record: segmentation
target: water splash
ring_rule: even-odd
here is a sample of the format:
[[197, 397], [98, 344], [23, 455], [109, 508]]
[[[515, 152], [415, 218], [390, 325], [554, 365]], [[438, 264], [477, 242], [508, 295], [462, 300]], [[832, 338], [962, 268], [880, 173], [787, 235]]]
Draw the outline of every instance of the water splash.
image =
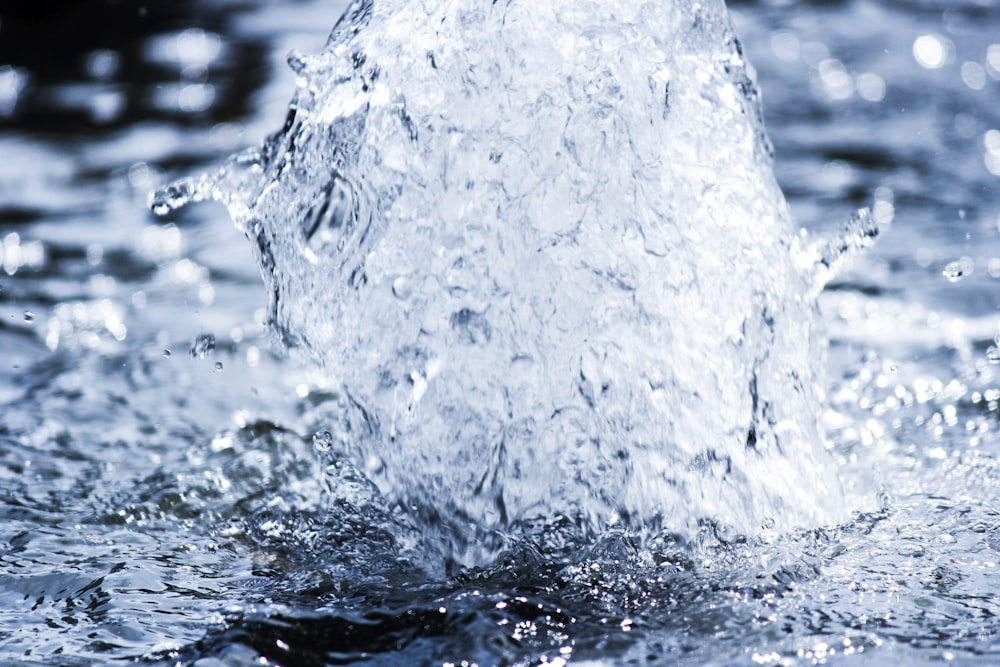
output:
[[191, 358], [205, 359], [213, 353], [216, 347], [216, 339], [213, 333], [205, 333], [197, 336], [193, 342], [189, 352]]
[[837, 273], [844, 263], [861, 251], [872, 246], [880, 233], [880, 229], [869, 208], [865, 207], [857, 210], [851, 217], [841, 232], [827, 239], [816, 242], [803, 254], [806, 270], [812, 272], [812, 296], [817, 295]]
[[[815, 265], [805, 269], [783, 197], [774, 180], [757, 92], [722, 2], [685, 3], [509, 2], [404, 2], [357, 0], [337, 24], [322, 54], [289, 56], [299, 88], [282, 131], [207, 175], [181, 181], [155, 194], [150, 204], [161, 215], [192, 200], [221, 199], [251, 242], [268, 289], [270, 324], [287, 345], [304, 349], [344, 391], [334, 437], [324, 447], [328, 484], [349, 460], [354, 481], [363, 469], [378, 491], [439, 537], [442, 551], [464, 563], [490, 557], [504, 535], [545, 533], [546, 526], [569, 522], [582, 537], [614, 527], [695, 535], [711, 524], [722, 536], [840, 521], [849, 514], [815, 422], [822, 395], [822, 340], [814, 330]], [[861, 214], [852, 228], [819, 254], [819, 263], [831, 271], [838, 257], [873, 235], [870, 215]]]

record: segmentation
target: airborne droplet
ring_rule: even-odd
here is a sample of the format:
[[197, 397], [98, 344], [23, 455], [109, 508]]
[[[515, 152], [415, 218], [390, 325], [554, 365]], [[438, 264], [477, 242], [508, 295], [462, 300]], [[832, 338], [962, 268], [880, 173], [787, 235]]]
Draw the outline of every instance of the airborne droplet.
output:
[[194, 189], [191, 179], [183, 179], [154, 192], [150, 199], [150, 207], [156, 216], [164, 216], [192, 201], [194, 197]]
[[964, 256], [958, 260], [949, 262], [942, 271], [942, 275], [951, 282], [957, 282], [966, 276], [972, 274], [975, 268], [975, 262], [972, 257]]
[[951, 282], [957, 282], [962, 279], [965, 275], [960, 262], [954, 261], [947, 264], [942, 272], [942, 275]]
[[214, 350], [216, 346], [216, 340], [214, 334], [206, 333], [200, 335], [194, 340], [190, 349], [190, 357], [203, 359], [209, 356]]
[[989, 362], [993, 364], [1000, 364], [1000, 349], [996, 346], [990, 346], [986, 352], [986, 357]]

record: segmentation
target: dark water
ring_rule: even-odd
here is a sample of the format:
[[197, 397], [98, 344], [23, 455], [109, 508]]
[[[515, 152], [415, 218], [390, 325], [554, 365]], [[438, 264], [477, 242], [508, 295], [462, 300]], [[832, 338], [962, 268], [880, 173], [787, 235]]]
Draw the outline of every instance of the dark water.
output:
[[293, 83], [282, 62], [289, 47], [316, 52], [342, 9], [338, 2], [168, 2], [0, 3], [0, 659], [5, 664], [74, 665], [136, 660], [156, 664], [779, 664], [952, 662], [982, 665], [1000, 661], [1000, 518], [999, 352], [1000, 306], [1000, 6], [995, 2], [743, 2], [730, 5], [747, 54], [757, 69], [780, 182], [799, 224], [817, 234], [835, 229], [857, 206], [870, 205], [884, 229], [881, 241], [820, 297], [831, 341], [826, 433], [844, 485], [874, 507], [847, 524], [744, 540], [706, 530], [693, 542], [669, 538], [640, 550], [622, 535], [604, 535], [586, 544], [562, 541], [557, 529], [543, 546], [516, 543], [491, 568], [442, 572], [419, 559], [419, 538], [341, 462], [313, 445], [338, 399], [309, 368], [274, 351], [262, 326], [264, 297], [251, 255], [221, 207], [204, 204], [158, 221], [147, 212], [147, 193], [170, 177], [198, 169], [280, 127]]

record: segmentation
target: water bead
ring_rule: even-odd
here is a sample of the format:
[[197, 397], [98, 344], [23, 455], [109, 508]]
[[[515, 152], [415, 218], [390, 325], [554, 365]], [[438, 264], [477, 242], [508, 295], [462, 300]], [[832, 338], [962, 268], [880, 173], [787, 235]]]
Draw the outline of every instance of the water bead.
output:
[[216, 339], [213, 333], [205, 333], [196, 337], [191, 346], [189, 355], [193, 358], [203, 359], [212, 354], [216, 346]]
[[187, 180], [183, 180], [172, 184], [153, 193], [150, 199], [150, 208], [157, 216], [164, 216], [192, 201], [193, 197], [193, 192], [191, 182]]
[[964, 277], [965, 273], [960, 262], [956, 261], [953, 261], [948, 263], [942, 271], [942, 275], [951, 282], [957, 282]]

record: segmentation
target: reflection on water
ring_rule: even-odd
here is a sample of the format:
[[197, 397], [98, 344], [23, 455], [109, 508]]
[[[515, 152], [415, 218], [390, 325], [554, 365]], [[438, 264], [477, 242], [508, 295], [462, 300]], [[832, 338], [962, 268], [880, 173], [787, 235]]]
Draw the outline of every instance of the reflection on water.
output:
[[[148, 3], [145, 24], [131, 3], [22, 3], [0, 5], [0, 436], [0, 657], [15, 664], [87, 664], [137, 656], [174, 662], [314, 664], [322, 662], [532, 664], [594, 661], [621, 664], [806, 664], [858, 660], [900, 665], [928, 659], [977, 664], [997, 660], [1000, 606], [997, 594], [1000, 396], [995, 336], [1000, 332], [1000, 189], [997, 182], [1000, 7], [990, 2], [733, 3], [737, 27], [760, 82], [778, 177], [797, 221], [815, 233], [831, 232], [858, 206], [870, 205], [884, 232], [880, 242], [820, 296], [831, 344], [826, 431], [847, 488], [881, 484], [881, 508], [840, 526], [724, 542], [710, 531], [688, 544], [665, 539], [643, 550], [613, 534], [589, 545], [560, 544], [558, 526], [545, 550], [514, 542], [495, 564], [438, 581], [423, 574], [410, 556], [416, 546], [403, 515], [359, 501], [365, 490], [337, 498], [329, 490], [354, 477], [349, 465], [316, 449], [339, 398], [294, 360], [275, 355], [261, 326], [265, 301], [251, 257], [220, 207], [194, 207], [163, 225], [145, 210], [146, 194], [168, 178], [198, 169], [280, 126], [293, 80], [280, 66], [289, 47], [316, 52], [341, 8], [320, 2], [232, 3]], [[40, 28], [12, 30], [35, 11], [47, 39], [29, 40]]]

